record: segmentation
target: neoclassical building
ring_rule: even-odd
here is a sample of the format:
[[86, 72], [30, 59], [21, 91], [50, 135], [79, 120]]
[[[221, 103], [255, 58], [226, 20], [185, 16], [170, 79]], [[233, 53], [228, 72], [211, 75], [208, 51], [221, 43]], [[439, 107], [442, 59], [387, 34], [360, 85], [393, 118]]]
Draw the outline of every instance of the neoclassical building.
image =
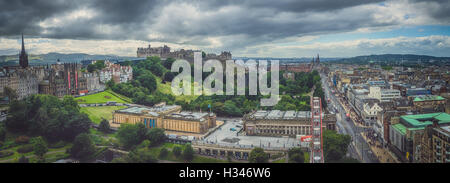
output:
[[156, 105], [152, 107], [131, 107], [124, 109], [118, 110], [113, 113], [113, 118], [112, 123], [119, 124], [127, 123], [132, 124], [142, 123], [148, 128], [162, 128], [169, 131], [182, 132], [201, 134], [206, 133], [208, 129], [216, 126], [216, 116], [212, 113], [193, 112], [189, 112], [181, 111], [181, 106], [175, 105], [163, 105]]
[[[311, 111], [286, 111], [274, 110], [270, 111], [260, 110], [245, 115], [243, 119], [244, 123], [244, 129], [247, 135], [277, 136], [289, 136], [294, 137], [297, 135], [311, 135]], [[322, 118], [322, 124], [324, 129], [335, 130], [336, 119], [335, 114], [324, 114]]]

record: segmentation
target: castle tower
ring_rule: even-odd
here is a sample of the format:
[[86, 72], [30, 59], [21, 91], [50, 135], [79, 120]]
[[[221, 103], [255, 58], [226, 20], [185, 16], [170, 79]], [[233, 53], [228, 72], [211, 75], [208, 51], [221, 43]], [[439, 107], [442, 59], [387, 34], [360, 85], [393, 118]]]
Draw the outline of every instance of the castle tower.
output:
[[26, 51], [25, 52], [24, 42], [23, 33], [22, 35], [22, 47], [19, 58], [19, 63], [22, 68], [27, 68], [28, 66], [28, 57]]

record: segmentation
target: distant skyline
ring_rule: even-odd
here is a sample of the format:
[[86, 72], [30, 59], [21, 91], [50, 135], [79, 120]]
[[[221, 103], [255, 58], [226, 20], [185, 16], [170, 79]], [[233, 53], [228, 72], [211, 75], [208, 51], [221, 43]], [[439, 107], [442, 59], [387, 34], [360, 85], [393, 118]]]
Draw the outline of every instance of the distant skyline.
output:
[[27, 54], [43, 54], [51, 52], [66, 53], [79, 53], [126, 56], [136, 56], [136, 47], [158, 46], [167, 45], [174, 49], [199, 49], [209, 52], [231, 51], [234, 57], [277, 57], [281, 58], [304, 57], [313, 57], [318, 53], [323, 57], [349, 57], [376, 54], [411, 54], [450, 57], [450, 2], [445, 0], [390, 0], [386, 1], [374, 0], [351, 0], [337, 1], [313, 0], [251, 1], [203, 1], [199, 0], [193, 1], [178, 0], [174, 1], [153, 0], [149, 1], [100, 0], [54, 1], [43, 0], [31, 1], [12, 1], [0, 0], [0, 55], [18, 54], [21, 47], [21, 33], [24, 33]]

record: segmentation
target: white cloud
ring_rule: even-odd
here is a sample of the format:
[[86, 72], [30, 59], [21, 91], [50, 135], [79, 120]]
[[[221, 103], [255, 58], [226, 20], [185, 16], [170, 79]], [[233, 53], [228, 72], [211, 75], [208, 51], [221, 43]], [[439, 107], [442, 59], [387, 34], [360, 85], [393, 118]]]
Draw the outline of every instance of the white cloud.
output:
[[[440, 56], [449, 56], [450, 50], [450, 36], [427, 36], [425, 37], [400, 37], [380, 39], [363, 39], [344, 41], [321, 43], [317, 42], [309, 44], [295, 45], [284, 46], [278, 45], [264, 45], [247, 48], [247, 50], [252, 50], [253, 53], [245, 56], [255, 56], [294, 57], [312, 56], [316, 53], [320, 53], [323, 57], [346, 57], [362, 55], [375, 54], [400, 53], [403, 54], [420, 54]], [[245, 50], [244, 52], [240, 54], [245, 54]]]

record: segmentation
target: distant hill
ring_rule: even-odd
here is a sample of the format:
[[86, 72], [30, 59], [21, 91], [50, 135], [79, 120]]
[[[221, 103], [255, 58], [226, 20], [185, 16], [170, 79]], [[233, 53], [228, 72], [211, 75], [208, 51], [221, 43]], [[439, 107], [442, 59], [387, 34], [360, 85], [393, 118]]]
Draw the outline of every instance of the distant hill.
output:
[[[281, 64], [282, 63], [287, 63], [304, 62], [311, 62], [312, 58], [313, 59], [312, 57], [308, 58], [307, 57], [293, 58], [281, 58], [263, 57], [233, 57], [233, 59], [239, 59], [244, 61], [252, 59], [255, 60], [268, 60], [266, 61], [275, 60], [279, 60]], [[322, 62], [333, 61], [338, 60], [343, 58], [325, 58], [319, 57], [320, 61]], [[315, 57], [313, 58], [315, 59], [317, 58]]]
[[[28, 60], [29, 58], [29, 64], [32, 65], [40, 65], [51, 64], [56, 63], [58, 59], [62, 62], [80, 63], [83, 60], [109, 60], [114, 62], [118, 61], [131, 60], [135, 60], [139, 58], [133, 57], [124, 57], [112, 55], [92, 55], [80, 53], [67, 54], [57, 53], [49, 53], [47, 54], [33, 55], [29, 55]], [[0, 66], [15, 65], [17, 65], [19, 61], [19, 56], [18, 54], [16, 55], [6, 55], [0, 56]]]
[[371, 62], [384, 65], [390, 65], [413, 64], [435, 64], [433, 65], [449, 64], [450, 60], [450, 57], [437, 57], [425, 55], [402, 54], [384, 54], [382, 55], [376, 55], [360, 56], [348, 58], [344, 58], [333, 61], [331, 62], [334, 63], [338, 63], [361, 64], [367, 64]]

